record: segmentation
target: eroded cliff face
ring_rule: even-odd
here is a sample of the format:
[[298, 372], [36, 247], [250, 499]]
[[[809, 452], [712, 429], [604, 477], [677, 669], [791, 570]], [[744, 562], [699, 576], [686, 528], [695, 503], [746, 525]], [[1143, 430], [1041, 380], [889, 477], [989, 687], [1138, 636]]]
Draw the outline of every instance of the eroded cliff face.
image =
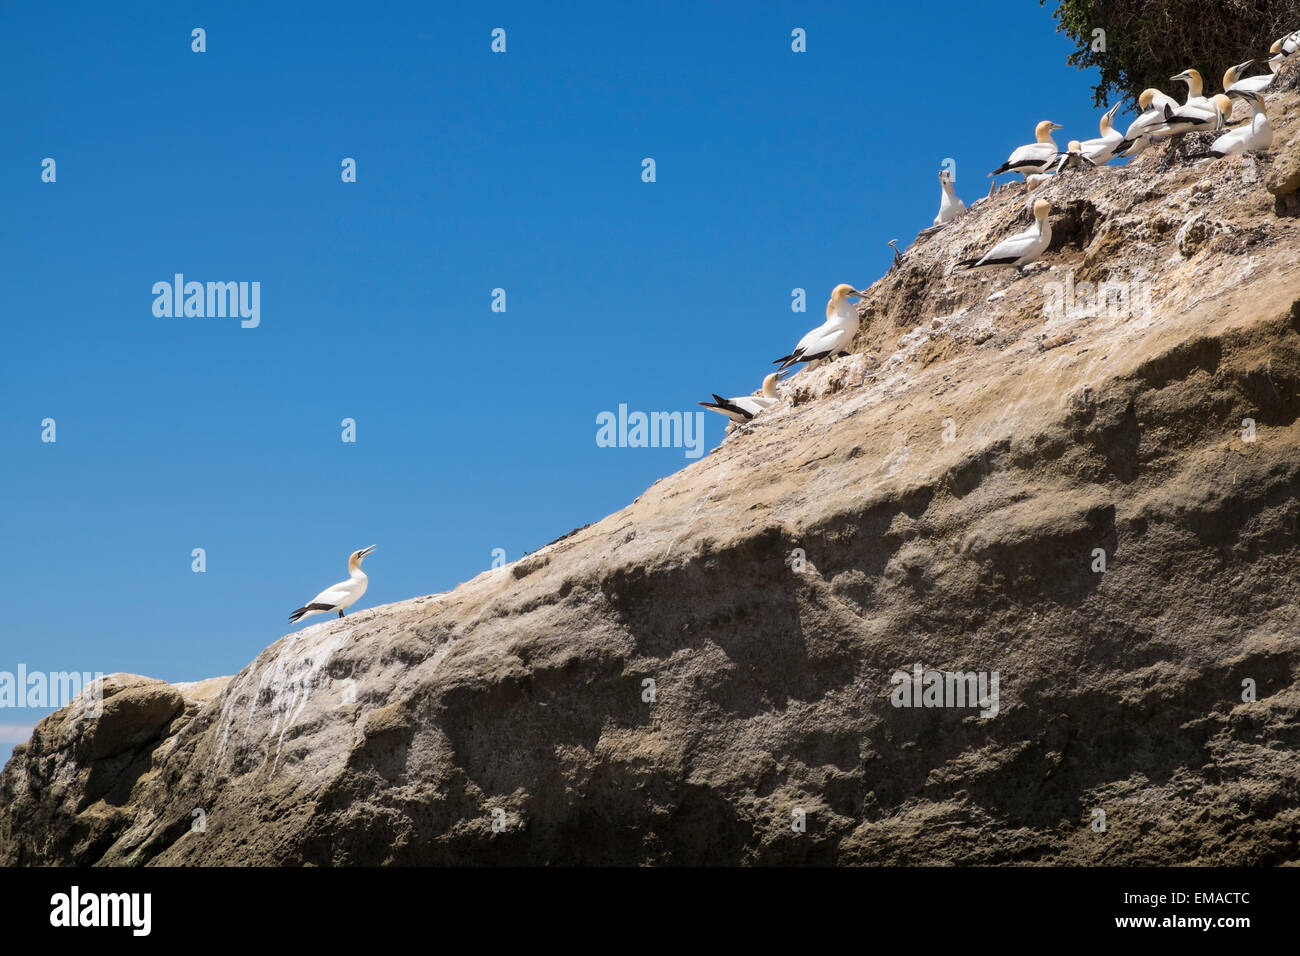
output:
[[[1037, 192], [1053, 203], [1053, 249], [1027, 275], [966, 276], [951, 265], [1029, 222], [1024, 185], [1008, 187], [951, 226], [919, 237], [900, 264], [870, 288], [855, 355], [786, 382], [788, 402], [734, 432], [710, 456], [657, 483], [625, 509], [450, 592], [361, 611], [284, 637], [233, 678], [180, 687], [119, 675], [98, 721], [68, 709], [45, 720], [0, 776], [0, 862], [9, 864], [744, 863], [1272, 863], [1300, 861], [1300, 218], [1300, 111], [1294, 91], [1270, 100], [1276, 146], [1254, 160], [1192, 161], [1150, 154], [1130, 167], [1065, 173]], [[998, 674], [996, 715], [971, 707], [894, 707], [892, 675], [922, 670]], [[1114, 315], [1044, 314], [1044, 303], [1106, 280], [1125, 283], [1138, 305]]]

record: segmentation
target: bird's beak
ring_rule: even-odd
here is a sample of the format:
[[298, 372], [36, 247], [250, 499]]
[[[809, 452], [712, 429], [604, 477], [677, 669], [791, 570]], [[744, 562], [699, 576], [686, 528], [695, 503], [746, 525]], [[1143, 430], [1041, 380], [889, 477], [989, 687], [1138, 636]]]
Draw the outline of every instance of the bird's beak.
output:
[[1170, 78], [1171, 81], [1186, 81], [1190, 80], [1190, 74], [1187, 70], [1183, 72]]
[[363, 559], [376, 549], [377, 546], [373, 545], [362, 550], [359, 555], [359, 559]]
[[1051, 123], [1051, 130], [1059, 130], [1064, 129], [1064, 126], [1061, 124]]
[[1252, 59], [1233, 68], [1234, 72], [1239, 75], [1246, 70], [1256, 62], [1256, 60]]

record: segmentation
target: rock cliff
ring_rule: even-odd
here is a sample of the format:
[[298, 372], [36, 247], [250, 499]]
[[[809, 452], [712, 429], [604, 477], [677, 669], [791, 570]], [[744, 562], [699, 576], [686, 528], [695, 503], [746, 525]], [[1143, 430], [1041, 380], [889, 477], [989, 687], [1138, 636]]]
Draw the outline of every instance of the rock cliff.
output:
[[[1024, 184], [1005, 188], [950, 226], [923, 234], [869, 291], [854, 355], [785, 382], [787, 402], [732, 432], [714, 453], [656, 484], [623, 510], [445, 593], [364, 610], [286, 635], [234, 677], [180, 686], [120, 674], [108, 680], [100, 718], [69, 707], [42, 722], [0, 776], [0, 864], [563, 864], [1300, 863], [1300, 266], [1300, 112], [1294, 66], [1268, 108], [1277, 131], [1274, 149], [1251, 159], [1194, 159], [1202, 140], [1119, 167], [1065, 172], [1036, 192], [1053, 203], [1051, 251], [1025, 274], [968, 275], [952, 265], [1029, 223]], [[922, 671], [998, 674], [996, 706], [897, 707], [895, 674]], [[1108, 284], [1109, 302], [1091, 309], [1089, 285]]]

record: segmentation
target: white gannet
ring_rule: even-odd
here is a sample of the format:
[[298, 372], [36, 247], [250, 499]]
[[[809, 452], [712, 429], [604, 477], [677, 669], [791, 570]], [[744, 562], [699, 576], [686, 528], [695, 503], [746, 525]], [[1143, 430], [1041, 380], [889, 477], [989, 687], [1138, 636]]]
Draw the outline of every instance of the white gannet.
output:
[[713, 392], [714, 403], [700, 402], [702, 406], [726, 416], [733, 422], [744, 423], [755, 417], [758, 413], [775, 404], [781, 399], [774, 387], [779, 378], [779, 372], [773, 372], [765, 377], [762, 384], [761, 395], [756, 396], [752, 395], [726, 399]]
[[[1165, 93], [1155, 88], [1148, 88], [1150, 94], [1148, 98], [1148, 106], [1157, 110], [1163, 113], [1164, 106], [1168, 105], [1176, 108], [1181, 105], [1174, 96]], [[1145, 89], [1139, 97], [1139, 104], [1141, 106], [1142, 98], [1148, 91]]]
[[1183, 107], [1206, 107], [1210, 106], [1208, 98], [1204, 94], [1204, 80], [1197, 69], [1189, 69], [1169, 79], [1174, 82], [1182, 81], [1188, 85], [1188, 95]]
[[344, 617], [344, 611], [362, 597], [368, 587], [368, 579], [361, 567], [363, 559], [377, 547], [373, 545], [352, 553], [349, 558], [348, 567], [350, 574], [348, 579], [334, 585], [318, 594], [312, 601], [292, 612], [289, 618], [290, 622], [294, 623], [313, 614], [337, 611], [340, 618]]
[[[1295, 53], [1288, 54], [1285, 50], [1284, 44], [1289, 37], [1275, 41], [1270, 48], [1268, 62], [1269, 66], [1272, 71], [1277, 72]], [[1295, 36], [1300, 37], [1300, 31]], [[1300, 52], [1299, 47], [1296, 52]]]
[[1164, 113], [1164, 124], [1149, 131], [1149, 136], [1153, 139], [1161, 139], [1184, 135], [1193, 132], [1216, 131], [1222, 128], [1227, 116], [1233, 111], [1230, 99], [1222, 94], [1217, 94], [1207, 100], [1206, 105], [1198, 104], [1180, 107], [1176, 110], [1166, 106]]
[[953, 187], [953, 178], [951, 172], [942, 168], [939, 172], [939, 179], [941, 186], [941, 203], [939, 211], [933, 222], [934, 226], [943, 225], [965, 214], [967, 210], [962, 200], [956, 196]]
[[1002, 240], [979, 259], [971, 259], [958, 263], [968, 269], [982, 269], [1003, 266], [1013, 266], [1020, 269], [1036, 260], [1050, 246], [1052, 231], [1048, 217], [1051, 210], [1050, 203], [1044, 199], [1037, 199], [1033, 206], [1035, 222], [1031, 228]]
[[1072, 139], [1067, 146], [1067, 151], [1061, 155], [1055, 169], [1057, 173], [1067, 168], [1080, 168], [1091, 167], [1096, 165], [1084, 155], [1082, 142]]
[[989, 174], [992, 178], [1007, 172], [1018, 172], [1027, 177], [1033, 173], [1044, 173], [1055, 163], [1058, 153], [1057, 145], [1050, 134], [1064, 127], [1051, 121], [1043, 120], [1036, 125], [1036, 142], [1018, 147], [1003, 165]]
[[1100, 137], [1081, 142], [1081, 147], [1084, 158], [1094, 165], [1104, 165], [1114, 158], [1118, 148], [1126, 137], [1113, 127], [1113, 120], [1121, 104], [1117, 103], [1100, 118], [1099, 125]]
[[1271, 146], [1273, 139], [1273, 133], [1266, 112], [1263, 98], [1257, 93], [1235, 89], [1228, 95], [1241, 99], [1249, 105], [1252, 111], [1252, 117], [1250, 123], [1234, 129], [1215, 140], [1210, 149], [1210, 154], [1217, 158], [1265, 149]]
[[1142, 153], [1151, 144], [1150, 131], [1164, 124], [1164, 110], [1167, 106], [1176, 109], [1180, 106], [1174, 98], [1154, 88], [1147, 88], [1139, 95], [1138, 104], [1140, 112], [1138, 116], [1129, 126], [1121, 142], [1116, 148], [1116, 155], [1123, 157], [1133, 157]]
[[1277, 72], [1280, 68], [1281, 61], [1269, 61], [1270, 73], [1253, 77], [1239, 78], [1240, 74], [1251, 67], [1256, 61], [1252, 59], [1242, 64], [1229, 68], [1225, 73], [1223, 79], [1224, 92], [1230, 94], [1235, 90], [1257, 93], [1262, 93], [1270, 87], [1277, 77]]
[[849, 297], [863, 298], [866, 292], [858, 291], [848, 284], [839, 284], [834, 289], [826, 307], [826, 320], [824, 324], [808, 332], [799, 342], [790, 354], [776, 360], [780, 371], [802, 362], [811, 362], [834, 355], [847, 347], [858, 330], [859, 320], [856, 306], [848, 302]]
[[1280, 57], [1279, 66], [1281, 62], [1292, 58], [1300, 54], [1300, 29], [1272, 43], [1270, 50], [1271, 58]]

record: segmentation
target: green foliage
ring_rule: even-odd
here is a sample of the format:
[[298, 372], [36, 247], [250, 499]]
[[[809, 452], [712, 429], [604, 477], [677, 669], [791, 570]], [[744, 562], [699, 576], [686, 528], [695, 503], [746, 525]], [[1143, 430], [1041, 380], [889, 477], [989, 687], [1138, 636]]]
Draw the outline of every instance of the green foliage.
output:
[[[1066, 61], [1082, 69], [1099, 68], [1101, 80], [1094, 89], [1096, 106], [1104, 105], [1114, 92], [1135, 100], [1143, 88], [1154, 87], [1175, 93], [1168, 78], [1189, 68], [1199, 69], [1206, 81], [1206, 95], [1218, 90], [1223, 73], [1230, 67], [1252, 58], [1263, 61], [1272, 42], [1284, 35], [1300, 28], [1300, 0], [1059, 0], [1054, 14], [1058, 32], [1064, 32], [1077, 42], [1079, 48]], [[1098, 30], [1104, 30], [1104, 50], [1097, 48]]]

